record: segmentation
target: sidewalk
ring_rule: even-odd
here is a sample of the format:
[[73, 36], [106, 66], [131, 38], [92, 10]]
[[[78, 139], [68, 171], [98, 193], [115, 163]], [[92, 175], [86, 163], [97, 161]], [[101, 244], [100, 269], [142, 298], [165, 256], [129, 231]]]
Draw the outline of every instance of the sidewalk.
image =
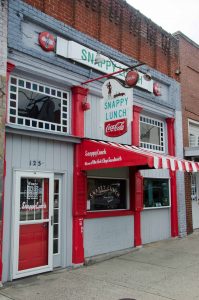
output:
[[199, 299], [199, 231], [195, 231], [192, 235], [182, 239], [176, 239], [158, 242], [146, 245], [142, 248], [136, 251], [93, 265], [73, 270], [66, 270], [66, 269], [14, 281], [13, 283], [6, 284], [0, 291], [0, 300], [16, 299], [19, 300], [53, 300], [57, 299], [62, 300], [117, 300], [126, 298], [140, 300], [174, 299], [185, 300]]

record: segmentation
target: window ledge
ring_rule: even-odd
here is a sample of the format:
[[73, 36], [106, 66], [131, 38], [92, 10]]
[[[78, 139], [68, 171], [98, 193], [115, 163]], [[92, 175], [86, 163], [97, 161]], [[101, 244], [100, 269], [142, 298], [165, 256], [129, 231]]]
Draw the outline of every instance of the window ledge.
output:
[[167, 207], [167, 209], [172, 207], [170, 206], [160, 206], [158, 207], [144, 207], [143, 210], [149, 210], [162, 209], [166, 209]]
[[133, 215], [134, 213], [133, 211], [127, 210], [114, 210], [109, 211], [99, 211], [87, 212], [85, 218], [85, 219], [96, 218], [114, 217], [124, 216]]

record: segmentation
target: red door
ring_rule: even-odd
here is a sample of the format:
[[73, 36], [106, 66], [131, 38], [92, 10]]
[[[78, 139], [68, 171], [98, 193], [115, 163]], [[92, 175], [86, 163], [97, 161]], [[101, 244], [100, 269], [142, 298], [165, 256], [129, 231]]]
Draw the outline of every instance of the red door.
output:
[[18, 267], [18, 271], [20, 271], [34, 268], [46, 266], [50, 263], [48, 262], [49, 240], [49, 228], [50, 224], [49, 209], [49, 178], [26, 178], [21, 177], [20, 186], [20, 210], [19, 233], [19, 246]]

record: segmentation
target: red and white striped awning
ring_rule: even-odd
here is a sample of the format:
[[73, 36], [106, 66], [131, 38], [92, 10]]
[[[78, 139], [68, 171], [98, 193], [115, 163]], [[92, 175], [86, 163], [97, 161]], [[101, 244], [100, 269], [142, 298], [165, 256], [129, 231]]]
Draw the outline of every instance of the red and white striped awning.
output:
[[86, 139], [82, 141], [80, 148], [80, 159], [81, 165], [80, 167], [82, 170], [86, 170], [102, 168], [109, 168], [129, 166], [145, 166], [150, 168], [161, 169], [169, 169], [173, 171], [199, 172], [199, 162], [190, 161], [167, 155], [152, 152], [138, 147], [126, 145], [119, 144], [114, 142], [109, 142], [90, 140]]

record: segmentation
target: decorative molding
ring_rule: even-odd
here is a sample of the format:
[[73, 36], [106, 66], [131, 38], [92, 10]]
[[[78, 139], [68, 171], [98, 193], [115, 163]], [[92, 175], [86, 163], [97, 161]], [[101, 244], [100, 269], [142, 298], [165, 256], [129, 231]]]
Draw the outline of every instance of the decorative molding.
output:
[[171, 40], [170, 36], [162, 32], [161, 34], [161, 38], [162, 44], [161, 42], [162, 49], [165, 55], [169, 54], [170, 53], [171, 45]]
[[91, 9], [93, 10], [91, 11], [98, 12], [100, 9], [101, 5], [101, 1], [99, 0], [84, 0], [86, 8]]
[[109, 6], [109, 20], [117, 25], [121, 24], [122, 20], [122, 10], [119, 4], [117, 2], [116, 4], [114, 0], [111, 0]]
[[129, 32], [134, 34], [134, 36], [138, 36], [140, 34], [141, 30], [141, 13], [140, 15], [139, 11], [133, 11], [132, 9], [132, 14], [130, 15], [129, 28]]
[[153, 26], [155, 25], [150, 21], [148, 21], [147, 24], [147, 40], [150, 46], [154, 46], [156, 45], [157, 35], [157, 27]]

